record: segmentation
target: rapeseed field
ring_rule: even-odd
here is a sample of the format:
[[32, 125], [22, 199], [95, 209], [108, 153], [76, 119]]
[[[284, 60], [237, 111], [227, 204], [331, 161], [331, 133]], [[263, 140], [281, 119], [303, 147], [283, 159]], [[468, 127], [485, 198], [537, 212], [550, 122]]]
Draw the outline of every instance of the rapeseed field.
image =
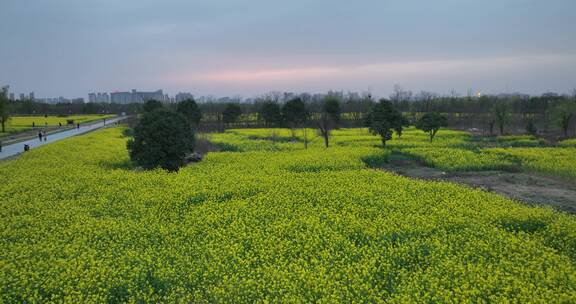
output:
[[[326, 149], [311, 129], [308, 149], [304, 149], [301, 131], [293, 138], [288, 130], [233, 130], [209, 136], [222, 151], [209, 153], [203, 161], [171, 174], [163, 170], [137, 171], [131, 166], [121, 128], [111, 128], [47, 145], [0, 164], [0, 303], [115, 303], [120, 302], [159, 303], [334, 302], [429, 303], [576, 303], [576, 217], [544, 207], [530, 207], [502, 196], [449, 183], [408, 179], [377, 168], [390, 152], [406, 149], [415, 155], [432, 155], [437, 147], [448, 153], [470, 146], [465, 133], [442, 130], [432, 144], [423, 133], [412, 130], [390, 141], [390, 149], [382, 150], [378, 139], [363, 129], [335, 130], [331, 148]], [[478, 163], [506, 161], [509, 149], [491, 151]], [[432, 163], [441, 166], [457, 156], [457, 152]], [[477, 149], [472, 156], [462, 152], [467, 161], [483, 151]], [[530, 155], [523, 150], [512, 157]]]

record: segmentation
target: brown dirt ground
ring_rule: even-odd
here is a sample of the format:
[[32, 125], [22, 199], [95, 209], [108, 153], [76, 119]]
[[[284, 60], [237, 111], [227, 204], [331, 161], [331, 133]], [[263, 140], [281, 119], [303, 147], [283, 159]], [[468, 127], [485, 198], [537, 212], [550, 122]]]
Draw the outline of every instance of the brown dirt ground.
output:
[[466, 185], [475, 188], [482, 189], [486, 191], [493, 192], [533, 205], [550, 205], [556, 209], [576, 214], [576, 184], [572, 183], [552, 177], [542, 176], [533, 173], [519, 172], [489, 171], [459, 172], [446, 172], [436, 169], [427, 167], [415, 160], [398, 155], [393, 155], [390, 159], [388, 164], [384, 165], [383, 169], [408, 177], [429, 180], [447, 181]]

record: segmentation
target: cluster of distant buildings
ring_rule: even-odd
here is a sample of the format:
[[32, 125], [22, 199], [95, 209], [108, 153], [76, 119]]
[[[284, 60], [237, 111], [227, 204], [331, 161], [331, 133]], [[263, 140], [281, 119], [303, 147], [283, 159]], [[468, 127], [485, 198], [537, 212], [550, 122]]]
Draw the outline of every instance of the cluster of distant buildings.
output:
[[[34, 92], [32, 92], [28, 94], [22, 93], [20, 93], [18, 101], [19, 100], [35, 100], [35, 97]], [[13, 101], [17, 99], [16, 98], [15, 93], [9, 93], [8, 98], [9, 96], [9, 100]]]
[[[149, 100], [155, 100], [168, 103], [180, 102], [184, 100], [193, 98], [193, 94], [186, 92], [181, 92], [172, 97], [164, 93], [162, 89], [149, 92], [139, 91], [132, 89], [131, 91], [121, 92], [93, 92], [88, 94], [88, 102], [93, 103], [115, 103], [120, 104], [139, 103], [143, 103]], [[9, 93], [9, 99], [22, 101], [27, 100], [49, 104], [66, 103], [83, 103], [85, 102], [84, 98], [74, 98], [70, 99], [62, 97], [51, 97], [39, 98], [35, 97], [34, 92], [30, 92], [29, 94], [21, 93], [18, 99], [16, 98], [15, 93]]]
[[171, 98], [168, 94], [164, 94], [162, 89], [150, 92], [137, 91], [133, 89], [133, 90], [125, 92], [113, 92], [109, 94], [105, 92], [91, 93], [90, 92], [88, 102], [104, 102], [121, 104], [136, 103], [141, 103], [145, 102], [149, 100], [155, 100], [168, 103], [179, 102], [189, 98], [193, 98], [193, 95], [190, 93], [179, 93], [172, 97]]
[[[51, 97], [35, 98], [34, 93], [32, 92], [28, 94], [21, 93], [18, 100], [22, 101], [27, 100], [29, 100], [37, 102], [49, 104], [68, 103], [84, 103], [84, 98], [71, 98], [71, 99], [60, 96], [58, 97]], [[16, 100], [14, 93], [10, 93], [9, 95], [9, 99], [13, 101]]]
[[84, 103], [84, 98], [73, 98], [71, 99], [60, 96], [58, 97], [50, 97], [36, 98], [34, 92], [27, 93], [20, 93], [17, 99], [13, 92], [8, 94], [9, 100], [13, 101], [17, 100], [22, 101], [28, 100], [43, 103], [49, 104], [66, 103]]

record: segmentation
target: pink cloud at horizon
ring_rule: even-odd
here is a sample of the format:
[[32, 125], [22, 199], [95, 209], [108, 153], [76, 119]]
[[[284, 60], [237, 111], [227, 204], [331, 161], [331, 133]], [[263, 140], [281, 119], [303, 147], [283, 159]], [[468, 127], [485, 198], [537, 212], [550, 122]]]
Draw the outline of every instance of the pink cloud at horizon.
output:
[[464, 71], [477, 72], [493, 72], [498, 70], [519, 69], [554, 64], [576, 64], [576, 57], [563, 55], [545, 55], [541, 56], [481, 58], [469, 60], [439, 60], [417, 61], [391, 62], [354, 65], [334, 65], [303, 67], [265, 68], [226, 69], [189, 74], [181, 73], [167, 78], [171, 81], [181, 82], [234, 83], [243, 83], [268, 81], [272, 82], [279, 81], [309, 80], [317, 78], [322, 79], [326, 78], [331, 79], [345, 77], [369, 77], [393, 75], [403, 76], [434, 75], [448, 73], [456, 73]]
[[[408, 87], [436, 91], [447, 91], [455, 87], [480, 89], [484, 91], [487, 86], [479, 86], [480, 82], [489, 84], [493, 87], [509, 87], [513, 89], [518, 86], [538, 82], [542, 77], [548, 78], [552, 75], [561, 76], [576, 68], [576, 56], [572, 54], [547, 54], [549, 55], [502, 57], [486, 57], [470, 59], [395, 61], [363, 64], [341, 63], [326, 63], [308, 66], [279, 62], [273, 65], [265, 64], [252, 68], [248, 67], [212, 69], [206, 64], [203, 69], [191, 68], [194, 72], [182, 72], [181, 68], [158, 79], [161, 85], [180, 87], [194, 87], [196, 91], [223, 91], [246, 95], [273, 90], [300, 91], [322, 91], [334, 89], [343, 90], [363, 90], [369, 87], [382, 92], [398, 83]], [[507, 81], [514, 78], [516, 82]], [[521, 78], [517, 75], [526, 75]]]

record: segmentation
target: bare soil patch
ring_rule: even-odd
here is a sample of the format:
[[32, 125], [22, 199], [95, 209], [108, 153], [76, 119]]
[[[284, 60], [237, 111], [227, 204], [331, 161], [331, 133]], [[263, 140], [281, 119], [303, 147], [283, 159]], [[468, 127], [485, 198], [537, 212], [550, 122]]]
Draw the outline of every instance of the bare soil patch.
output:
[[433, 180], [453, 182], [484, 190], [501, 194], [513, 199], [534, 205], [549, 205], [557, 209], [571, 213], [576, 215], [576, 184], [551, 177], [537, 175], [533, 173], [519, 172], [489, 171], [454, 172], [446, 172], [438, 169], [427, 167], [418, 161], [402, 155], [394, 154], [389, 158], [389, 162], [383, 166], [383, 169], [408, 177], [429, 180]]

